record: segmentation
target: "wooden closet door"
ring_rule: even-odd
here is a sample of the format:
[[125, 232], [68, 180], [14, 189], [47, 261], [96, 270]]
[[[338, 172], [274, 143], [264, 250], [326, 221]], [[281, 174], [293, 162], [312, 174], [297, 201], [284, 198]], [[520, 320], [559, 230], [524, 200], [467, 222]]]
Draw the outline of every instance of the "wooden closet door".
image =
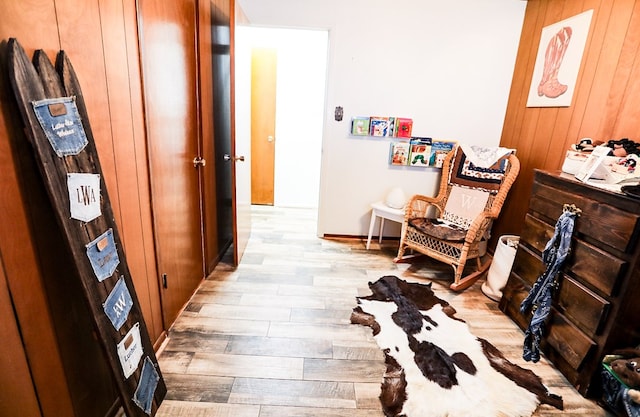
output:
[[196, 38], [197, 29], [196, 0], [141, 0], [139, 6], [143, 71], [153, 211], [164, 323], [165, 329], [169, 327], [204, 276], [202, 225], [200, 201], [200, 177], [203, 166], [194, 166], [194, 158], [200, 155], [198, 128], [198, 98]]
[[256, 157], [252, 159], [251, 172], [252, 204], [265, 205], [274, 205], [275, 151], [276, 84], [277, 72], [277, 50], [272, 48], [254, 48], [252, 52], [251, 71], [251, 150]]

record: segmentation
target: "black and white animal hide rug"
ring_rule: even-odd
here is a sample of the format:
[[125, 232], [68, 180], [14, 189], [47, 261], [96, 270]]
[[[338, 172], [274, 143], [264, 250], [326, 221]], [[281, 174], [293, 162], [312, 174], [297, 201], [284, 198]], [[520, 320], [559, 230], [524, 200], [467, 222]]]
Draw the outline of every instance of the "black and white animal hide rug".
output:
[[372, 295], [357, 298], [358, 306], [353, 309], [350, 322], [371, 327], [376, 341], [385, 354], [386, 370], [383, 379], [380, 398], [385, 415], [389, 417], [510, 417], [531, 416], [540, 403], [546, 403], [562, 410], [562, 398], [549, 393], [537, 375], [508, 361], [499, 350], [487, 341], [471, 334], [466, 323], [455, 317], [455, 309], [434, 294], [430, 284], [409, 283], [394, 276], [385, 276], [373, 283], [369, 283]]

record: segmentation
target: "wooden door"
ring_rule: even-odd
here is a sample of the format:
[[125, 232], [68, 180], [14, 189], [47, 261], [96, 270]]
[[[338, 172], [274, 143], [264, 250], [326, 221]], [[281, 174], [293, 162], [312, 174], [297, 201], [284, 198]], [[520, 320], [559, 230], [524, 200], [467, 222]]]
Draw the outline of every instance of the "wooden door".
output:
[[204, 276], [202, 222], [200, 207], [200, 185], [202, 164], [193, 163], [195, 158], [200, 156], [198, 122], [198, 98], [196, 38], [197, 30], [196, 0], [177, 0], [169, 2], [162, 0], [141, 0], [139, 4], [141, 43], [152, 198], [158, 267], [161, 283], [161, 295], [164, 326], [168, 329]]
[[228, 123], [218, 123], [217, 115], [228, 111], [228, 104], [224, 106], [224, 99], [221, 93], [224, 89], [219, 88], [216, 79], [218, 72], [214, 67], [215, 55], [219, 41], [216, 29], [218, 21], [224, 21], [226, 17], [228, 28], [228, 6], [229, 0], [198, 0], [198, 48], [200, 56], [199, 63], [200, 111], [200, 130], [202, 149], [202, 155], [205, 159], [207, 164], [202, 168], [203, 180], [201, 190], [201, 196], [203, 216], [205, 276], [209, 274], [220, 260], [229, 245], [220, 239], [221, 232], [219, 228], [219, 222], [218, 195], [220, 191], [218, 175], [221, 164], [215, 154], [218, 147], [217, 138], [222, 137], [223, 126], [228, 126]]
[[274, 205], [275, 118], [276, 96], [277, 50], [268, 48], [257, 48], [252, 51], [251, 74], [252, 85], [251, 100], [251, 151], [252, 155], [251, 172], [251, 199], [253, 204]]
[[249, 133], [250, 120], [238, 120], [236, 107], [250, 102], [250, 98], [238, 97], [236, 87], [236, 63], [237, 59], [236, 50], [236, 26], [241, 23], [248, 23], [248, 20], [235, 0], [231, 0], [231, 33], [230, 40], [231, 46], [230, 50], [231, 58], [231, 119], [232, 133], [231, 137], [233, 154], [232, 175], [234, 227], [234, 264], [238, 265], [246, 247], [251, 233], [251, 163], [251, 137]]
[[236, 16], [236, 5], [234, 0], [200, 0], [200, 26], [199, 37], [201, 89], [202, 127], [202, 143], [204, 155], [211, 161], [204, 172], [203, 203], [205, 239], [205, 257], [206, 273], [209, 274], [231, 246], [234, 264], [238, 265], [250, 234], [250, 198], [242, 197], [250, 194], [250, 174], [243, 174], [248, 164], [244, 162], [246, 153], [238, 152], [235, 137], [235, 80], [234, 47]]

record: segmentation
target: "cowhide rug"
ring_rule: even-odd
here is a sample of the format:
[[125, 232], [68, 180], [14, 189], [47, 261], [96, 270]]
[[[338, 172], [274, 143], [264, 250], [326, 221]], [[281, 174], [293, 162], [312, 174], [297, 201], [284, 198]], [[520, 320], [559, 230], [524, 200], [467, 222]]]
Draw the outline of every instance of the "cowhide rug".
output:
[[508, 361], [501, 352], [487, 341], [470, 333], [467, 324], [454, 316], [456, 312], [447, 302], [435, 296], [430, 284], [409, 283], [394, 276], [385, 276], [373, 283], [369, 283], [372, 295], [357, 298], [358, 306], [353, 309], [350, 322], [371, 327], [376, 341], [385, 354], [386, 370], [382, 382], [380, 399], [385, 415], [391, 417], [464, 417], [531, 416], [540, 403], [546, 403], [562, 410], [562, 397], [550, 394], [537, 375]]

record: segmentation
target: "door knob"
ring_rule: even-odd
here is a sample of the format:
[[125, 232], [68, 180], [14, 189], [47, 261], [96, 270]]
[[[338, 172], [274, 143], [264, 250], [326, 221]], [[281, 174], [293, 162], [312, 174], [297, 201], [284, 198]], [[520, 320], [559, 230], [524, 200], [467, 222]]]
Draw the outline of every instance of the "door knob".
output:
[[225, 161], [229, 161], [233, 159], [235, 161], [244, 161], [246, 157], [242, 156], [236, 156], [232, 157], [228, 154], [226, 154], [222, 157]]
[[203, 158], [199, 156], [195, 156], [197, 157], [194, 157], [193, 162], [194, 168], [196, 168], [199, 166], [204, 167], [206, 164], [206, 160]]
[[267, 137], [267, 141], [269, 142], [273, 142], [274, 141], [274, 137], [270, 135]]

